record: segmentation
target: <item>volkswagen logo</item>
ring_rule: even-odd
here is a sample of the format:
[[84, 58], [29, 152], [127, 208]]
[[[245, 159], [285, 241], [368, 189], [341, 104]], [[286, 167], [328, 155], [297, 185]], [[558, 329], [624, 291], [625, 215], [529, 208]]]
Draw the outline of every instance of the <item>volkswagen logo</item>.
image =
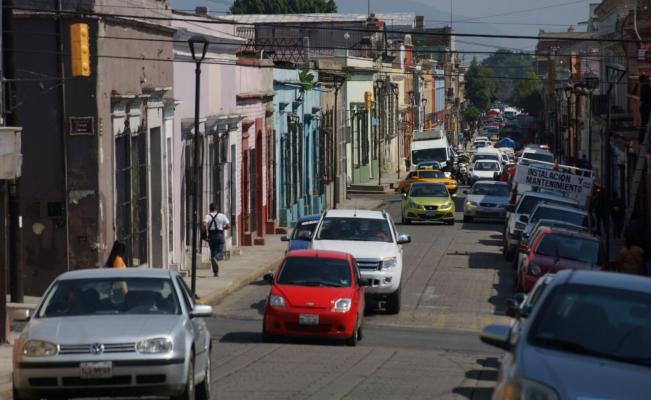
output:
[[103, 353], [105, 348], [104, 349], [104, 345], [100, 343], [93, 343], [90, 348], [90, 352], [95, 355], [99, 355]]
[[306, 304], [306, 306], [314, 306], [314, 303], [312, 301], [308, 301]]

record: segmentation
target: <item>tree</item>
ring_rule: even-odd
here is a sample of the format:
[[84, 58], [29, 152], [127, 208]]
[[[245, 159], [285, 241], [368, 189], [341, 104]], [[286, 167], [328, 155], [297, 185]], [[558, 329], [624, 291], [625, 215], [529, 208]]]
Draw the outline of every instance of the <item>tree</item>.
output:
[[535, 60], [532, 55], [503, 49], [499, 49], [493, 54], [482, 61], [481, 65], [492, 69], [498, 78], [499, 83], [494, 97], [503, 102], [507, 102], [511, 100], [514, 94], [514, 89], [520, 80], [526, 77], [528, 70], [531, 69]]
[[309, 13], [337, 13], [337, 6], [334, 0], [236, 0], [230, 8], [231, 14], [286, 14]]
[[466, 122], [471, 123], [473, 123], [479, 120], [480, 116], [480, 111], [472, 104], [466, 108], [463, 112], [463, 118]]
[[541, 81], [533, 69], [529, 69], [526, 74], [526, 76], [517, 83], [514, 90], [512, 102], [515, 106], [527, 111], [531, 115], [535, 115], [539, 114], [543, 106], [541, 90], [542, 88]]
[[491, 105], [495, 98], [495, 92], [497, 88], [497, 81], [495, 78], [492, 70], [479, 64], [476, 59], [473, 59], [465, 75], [465, 80], [466, 96], [474, 107], [480, 111], [486, 111]]

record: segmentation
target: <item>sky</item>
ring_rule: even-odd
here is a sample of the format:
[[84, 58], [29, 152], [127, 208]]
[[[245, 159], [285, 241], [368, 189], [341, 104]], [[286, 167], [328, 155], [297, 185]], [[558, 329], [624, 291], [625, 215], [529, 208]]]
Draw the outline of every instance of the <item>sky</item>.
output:
[[[596, 0], [424, 0], [370, 0], [371, 12], [381, 13], [392, 12], [414, 12], [418, 15], [423, 15], [427, 27], [449, 25], [452, 17], [452, 24], [456, 32], [474, 34], [537, 35], [540, 29], [550, 32], [566, 31], [570, 25], [575, 25], [577, 31], [586, 30], [578, 23], [588, 19], [590, 3], [600, 2]], [[505, 39], [492, 39], [466, 37], [457, 39], [459, 50], [470, 51], [493, 51], [497, 48], [507, 48], [513, 50], [532, 51], [535, 46], [535, 40]], [[199, 5], [205, 6], [217, 15], [227, 12], [233, 0], [169, 0], [173, 8], [190, 10]], [[341, 13], [366, 13], [368, 5], [366, 0], [335, 0]], [[465, 56], [471, 59], [472, 53]]]

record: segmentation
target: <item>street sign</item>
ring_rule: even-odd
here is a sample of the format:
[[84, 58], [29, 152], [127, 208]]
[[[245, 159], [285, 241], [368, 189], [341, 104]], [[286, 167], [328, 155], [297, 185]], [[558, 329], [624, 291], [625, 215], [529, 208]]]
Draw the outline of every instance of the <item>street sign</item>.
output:
[[21, 175], [22, 164], [21, 141], [21, 134], [22, 128], [16, 127], [0, 127], [0, 180], [12, 180], [20, 177]]
[[591, 194], [594, 178], [592, 171], [588, 170], [564, 166], [560, 166], [554, 167], [554, 164], [535, 161], [537, 162], [526, 165], [522, 164], [517, 165], [514, 180], [518, 185], [518, 191], [530, 186], [533, 190], [555, 192], [563, 194], [567, 197], [572, 198], [584, 205]]
[[94, 117], [69, 117], [69, 122], [70, 130], [69, 134], [72, 136], [79, 135], [94, 135], [95, 132], [94, 127]]

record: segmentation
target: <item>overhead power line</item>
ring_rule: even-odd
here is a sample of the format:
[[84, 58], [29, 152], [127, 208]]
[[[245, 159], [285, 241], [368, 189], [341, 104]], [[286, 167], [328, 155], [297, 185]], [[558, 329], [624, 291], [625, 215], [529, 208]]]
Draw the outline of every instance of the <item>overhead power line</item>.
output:
[[[81, 17], [88, 16], [107, 18], [123, 18], [160, 21], [175, 21], [192, 22], [205, 24], [238, 25], [250, 25], [288, 28], [305, 29], [305, 25], [297, 24], [298, 25], [283, 23], [241, 23], [236, 21], [212, 19], [145, 16], [129, 14], [101, 13], [95, 12], [61, 11], [61, 14]], [[423, 36], [446, 37], [472, 37], [502, 39], [539, 40], [539, 36], [528, 35], [484, 34], [479, 33], [433, 32], [429, 31], [399, 30], [383, 29], [381, 33], [409, 34]], [[637, 39], [595, 38], [586, 39], [586, 38], [567, 36], [544, 36], [545, 40], [616, 43], [630, 43], [637, 44], [641, 42]], [[324, 30], [348, 32], [377, 33], [378, 31], [370, 29], [348, 27], [324, 26], [310, 26], [309, 29], [314, 30]], [[15, 7], [4, 7], [15, 10], [39, 13], [45, 13], [54, 14], [57, 12], [13, 6]]]

